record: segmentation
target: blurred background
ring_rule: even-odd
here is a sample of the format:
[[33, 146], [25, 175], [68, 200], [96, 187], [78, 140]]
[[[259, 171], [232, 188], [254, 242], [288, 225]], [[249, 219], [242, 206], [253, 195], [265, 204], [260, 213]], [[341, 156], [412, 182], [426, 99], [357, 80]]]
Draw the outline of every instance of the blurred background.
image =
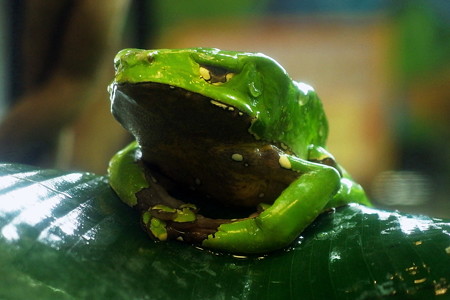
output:
[[293, 79], [313, 85], [323, 101], [330, 125], [328, 148], [336, 158], [365, 188], [378, 207], [431, 215], [435, 217], [450, 217], [450, 4], [448, 0], [410, 0], [406, 1], [368, 0], [235, 0], [221, 1], [195, 0], [188, 1], [166, 0], [18, 0], [0, 2], [0, 161], [25, 163], [48, 168], [89, 171], [105, 175], [109, 158], [129, 141], [130, 137], [111, 116], [106, 88], [113, 76], [113, 57], [118, 50], [131, 47], [146, 48], [215, 47], [223, 49], [261, 52], [271, 56], [284, 66]]

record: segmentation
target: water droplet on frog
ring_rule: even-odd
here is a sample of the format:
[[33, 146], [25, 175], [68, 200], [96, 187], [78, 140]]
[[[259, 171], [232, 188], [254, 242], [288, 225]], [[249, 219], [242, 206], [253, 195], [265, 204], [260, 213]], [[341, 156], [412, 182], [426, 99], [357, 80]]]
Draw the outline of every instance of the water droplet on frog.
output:
[[308, 95], [303, 94], [299, 93], [298, 96], [298, 102], [300, 106], [302, 106], [308, 103], [310, 98]]
[[250, 94], [254, 97], [257, 97], [261, 95], [262, 93], [261, 89], [260, 89], [256, 86], [255, 82], [250, 82], [248, 85]]

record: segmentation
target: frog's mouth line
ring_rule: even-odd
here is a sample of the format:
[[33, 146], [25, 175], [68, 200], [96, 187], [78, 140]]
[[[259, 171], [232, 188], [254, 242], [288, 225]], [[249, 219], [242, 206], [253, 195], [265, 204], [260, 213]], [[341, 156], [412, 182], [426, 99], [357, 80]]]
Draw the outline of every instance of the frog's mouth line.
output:
[[[266, 142], [257, 139], [248, 131], [253, 121], [251, 117], [235, 108], [205, 96], [180, 88], [158, 83], [148, 83], [130, 84], [116, 84], [112, 104], [113, 114], [120, 123], [133, 134], [141, 146], [142, 156], [142, 163], [147, 171], [147, 179], [151, 186], [137, 194], [139, 211], [151, 217], [143, 219], [145, 228], [152, 235], [158, 238], [157, 231], [150, 227], [154, 218], [163, 222], [169, 239], [181, 239], [196, 243], [200, 243], [210, 235], [215, 233], [220, 224], [233, 222], [237, 219], [252, 217], [260, 213], [257, 208], [259, 203], [271, 203], [298, 174], [280, 167], [279, 158], [282, 150]], [[186, 203], [195, 203], [195, 207], [186, 207]], [[194, 221], [185, 215], [195, 215]], [[188, 218], [186, 222], [176, 221]]]
[[[162, 131], [188, 135], [205, 135], [220, 140], [225, 136], [231, 140], [241, 139], [254, 140], [253, 136], [248, 132], [254, 118], [234, 107], [200, 94], [182, 88], [160, 83], [145, 82], [143, 83], [121, 83], [114, 86], [114, 94], [112, 98], [112, 112], [116, 119], [139, 140], [139, 135], [135, 129], [144, 129], [154, 134]], [[164, 136], [155, 136], [161, 140], [165, 138]], [[146, 124], [144, 121], [152, 121]]]

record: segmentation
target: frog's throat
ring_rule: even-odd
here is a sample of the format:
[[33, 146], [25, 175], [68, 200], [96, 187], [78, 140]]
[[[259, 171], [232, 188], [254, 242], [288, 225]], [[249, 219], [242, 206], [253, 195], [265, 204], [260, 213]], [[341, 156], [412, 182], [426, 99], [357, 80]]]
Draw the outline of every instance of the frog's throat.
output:
[[112, 106], [113, 113], [120, 123], [136, 137], [142, 151], [142, 160], [148, 165], [152, 166], [160, 173], [174, 181], [177, 185], [195, 189], [204, 195], [209, 195], [216, 201], [236, 206], [253, 207], [262, 202], [271, 203], [291, 181], [298, 176], [296, 172], [280, 164], [280, 157], [286, 154], [285, 150], [270, 142], [257, 139], [248, 131], [252, 124], [252, 118], [228, 107], [225, 108], [216, 103], [211, 104], [211, 99], [195, 93], [161, 84], [148, 83], [135, 85], [126, 84], [117, 86], [114, 96]]
[[[224, 121], [236, 123], [245, 123], [245, 130], [239, 129], [239, 133], [251, 134], [251, 140], [262, 140], [276, 146], [289, 154], [295, 154], [289, 146], [282, 142], [271, 140], [265, 140], [251, 129], [258, 118], [247, 113], [241, 110], [236, 107], [203, 95], [199, 93], [192, 92], [183, 88], [174, 86], [168, 84], [152, 82], [142, 82], [140, 83], [114, 83], [109, 86], [109, 91], [111, 95], [111, 109], [115, 118], [123, 125], [122, 118], [119, 113], [122, 111], [125, 105], [137, 106], [143, 106], [144, 110], [139, 109], [138, 113], [144, 118], [143, 113], [155, 109], [155, 99], [159, 100], [157, 105], [171, 107], [171, 109], [178, 107], [175, 111], [171, 111], [170, 115], [178, 115], [178, 123], [182, 123], [187, 124], [190, 120], [185, 119], [190, 117], [189, 112], [191, 98], [195, 101], [204, 103], [204, 116], [211, 115], [214, 111], [220, 110], [227, 113], [220, 113], [221, 118], [214, 120], [214, 117], [210, 117], [211, 122], [219, 125], [214, 127], [219, 131], [227, 128], [219, 123]], [[139, 140], [138, 136], [133, 132], [133, 128], [124, 127], [128, 130]], [[123, 94], [120, 98], [122, 103], [117, 103], [117, 93]], [[184, 98], [186, 99], [185, 103], [177, 101]], [[159, 108], [156, 108], [162, 113], [164, 112]], [[174, 101], [179, 103], [173, 103]], [[151, 101], [147, 100], [154, 99]]]

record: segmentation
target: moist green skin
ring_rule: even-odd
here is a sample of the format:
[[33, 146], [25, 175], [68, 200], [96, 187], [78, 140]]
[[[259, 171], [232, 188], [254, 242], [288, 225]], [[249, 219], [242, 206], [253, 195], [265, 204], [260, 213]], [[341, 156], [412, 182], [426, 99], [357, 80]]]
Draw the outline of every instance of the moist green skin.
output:
[[[123, 49], [115, 58], [116, 76], [109, 88], [114, 116], [134, 135], [137, 141], [112, 158], [109, 170], [110, 184], [124, 202], [142, 211], [142, 223], [150, 235], [158, 239], [177, 238], [200, 244], [205, 247], [238, 253], [264, 253], [287, 246], [324, 210], [351, 202], [370, 205], [364, 192], [335, 161], [325, 149], [328, 128], [321, 102], [312, 88], [304, 84], [293, 81], [278, 63], [263, 54], [200, 48], [151, 50]], [[189, 155], [167, 154], [161, 149], [173, 149], [175, 144], [166, 145], [146, 131], [143, 122], [151, 123], [158, 115], [152, 115], [155, 101], [164, 101], [165, 94], [175, 108], [178, 100], [208, 103], [208, 107], [201, 103], [197, 109], [197, 119], [208, 120], [207, 112], [216, 113], [217, 108], [234, 114], [232, 118], [224, 117], [224, 127], [235, 129], [237, 138], [231, 146], [214, 134], [200, 143], [208, 143], [208, 149], [217, 147], [220, 151], [211, 155], [188, 144], [194, 139], [187, 130], [170, 131], [170, 138], [183, 141], [180, 150]], [[175, 199], [166, 190], [171, 186], [188, 182], [177, 169], [189, 169], [186, 174], [205, 178], [201, 192], [212, 196], [212, 201], [227, 202], [227, 193], [231, 194], [240, 182], [238, 165], [243, 159], [258, 167], [245, 169], [244, 178], [254, 177], [253, 187], [258, 186], [259, 181], [272, 182], [283, 176], [282, 189], [278, 187], [260, 193], [264, 209], [250, 217], [237, 220], [211, 220], [199, 214], [193, 206], [186, 207], [182, 199]], [[235, 206], [241, 201], [243, 206], [254, 205], [257, 198], [254, 194], [245, 199], [245, 189], [228, 200]], [[208, 182], [207, 178], [215, 179], [218, 173], [234, 180], [228, 185], [219, 186], [217, 182]], [[225, 145], [237, 150], [229, 160], [219, 158]], [[201, 169], [200, 158], [215, 167]], [[211, 117], [211, 129], [222, 116], [217, 112], [219, 117]], [[174, 109], [174, 113], [163, 118], [175, 118], [182, 115]], [[151, 195], [152, 201], [144, 201], [143, 191]], [[190, 233], [177, 236], [172, 228]], [[176, 88], [176, 97], [164, 88]], [[161, 178], [170, 181], [170, 185], [160, 183]], [[148, 167], [149, 163], [158, 167], [156, 171]], [[185, 127], [194, 126], [187, 118]], [[153, 132], [168, 129], [152, 127]], [[269, 154], [264, 156], [255, 155], [265, 151]], [[148, 111], [148, 119], [143, 111]]]

